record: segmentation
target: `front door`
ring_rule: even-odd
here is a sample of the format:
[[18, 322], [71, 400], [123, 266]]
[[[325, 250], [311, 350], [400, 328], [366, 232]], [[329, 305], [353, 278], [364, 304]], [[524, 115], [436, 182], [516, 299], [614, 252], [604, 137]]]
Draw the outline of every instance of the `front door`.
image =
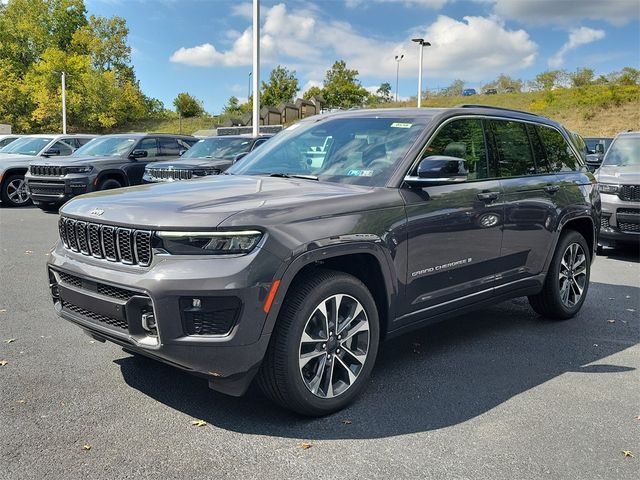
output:
[[469, 171], [468, 181], [460, 184], [403, 189], [407, 214], [408, 264], [406, 284], [406, 309], [398, 320], [397, 327], [483, 299], [491, 298], [500, 253], [504, 212], [500, 183], [493, 173], [490, 165], [483, 127], [483, 120], [476, 118], [453, 119], [442, 127], [430, 142], [423, 156], [442, 155], [464, 159]]

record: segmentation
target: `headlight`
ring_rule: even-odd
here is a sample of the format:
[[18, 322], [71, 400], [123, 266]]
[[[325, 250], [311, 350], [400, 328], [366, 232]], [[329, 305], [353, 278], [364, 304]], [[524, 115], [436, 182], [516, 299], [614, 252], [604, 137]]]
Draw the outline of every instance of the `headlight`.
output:
[[195, 176], [199, 177], [204, 176], [215, 175], [219, 174], [219, 170], [215, 168], [206, 168], [204, 169], [196, 169], [192, 171], [192, 175]]
[[213, 255], [236, 254], [245, 254], [251, 252], [259, 242], [262, 237], [262, 232], [253, 230], [241, 231], [193, 232], [163, 231], [157, 232], [158, 237], [162, 238], [163, 248], [171, 254], [182, 255]]
[[618, 194], [620, 190], [620, 185], [615, 184], [599, 183], [598, 185], [598, 189], [601, 193], [610, 194]]
[[75, 166], [71, 167], [65, 167], [66, 173], [74, 174], [85, 173], [89, 173], [93, 170], [93, 166]]

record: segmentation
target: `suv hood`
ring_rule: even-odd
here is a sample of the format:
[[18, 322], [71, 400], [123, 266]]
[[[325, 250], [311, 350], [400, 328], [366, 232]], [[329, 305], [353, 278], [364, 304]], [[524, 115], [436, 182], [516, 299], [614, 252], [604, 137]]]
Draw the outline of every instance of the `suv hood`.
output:
[[38, 165], [55, 166], [65, 166], [85, 163], [87, 164], [91, 164], [102, 161], [110, 161], [122, 159], [122, 156], [78, 156], [70, 155], [72, 156], [56, 157], [52, 157], [46, 158], [38, 157], [39, 162], [33, 162]]
[[606, 165], [601, 167], [596, 173], [597, 181], [603, 183], [607, 183], [631, 185], [640, 185], [640, 169], [637, 165], [619, 166]]
[[187, 158], [185, 159], [177, 159], [170, 161], [158, 162], [154, 162], [147, 165], [148, 168], [169, 169], [193, 169], [205, 167], [215, 167], [224, 168], [229, 166], [234, 162], [231, 160], [213, 158]]
[[[393, 190], [307, 180], [258, 176], [239, 176], [221, 175], [191, 181], [151, 184], [87, 194], [75, 198], [63, 206], [61, 214], [89, 219], [97, 222], [154, 229], [160, 227], [168, 228], [209, 229], [217, 227], [226, 219], [244, 212], [250, 225], [292, 222], [305, 218], [340, 215], [344, 213], [389, 206], [389, 196], [382, 194]], [[402, 204], [400, 196], [396, 194], [394, 203]], [[244, 218], [234, 218], [235, 223], [242, 222]], [[357, 201], [361, 196], [367, 199]]]

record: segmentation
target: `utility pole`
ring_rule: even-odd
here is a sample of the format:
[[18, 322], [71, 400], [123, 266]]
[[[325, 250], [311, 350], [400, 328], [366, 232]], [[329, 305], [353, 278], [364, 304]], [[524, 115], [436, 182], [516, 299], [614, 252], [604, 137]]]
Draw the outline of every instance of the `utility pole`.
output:
[[398, 102], [398, 97], [399, 73], [399, 69], [400, 61], [404, 58], [404, 54], [400, 55], [395, 55], [395, 60], [397, 64], [396, 75], [396, 87], [395, 98], [395, 102]]
[[253, 129], [253, 136], [258, 136], [259, 132], [260, 114], [260, 87], [259, 83], [260, 77], [260, 59], [259, 55], [260, 41], [260, 30], [259, 32], [260, 22], [259, 14], [260, 8], [260, 0], [253, 0], [253, 70], [252, 74], [253, 84], [253, 117], [252, 121]]
[[419, 59], [418, 84], [417, 107], [419, 108], [421, 107], [422, 87], [422, 82], [423, 60], [423, 47], [431, 46], [431, 44], [422, 38], [415, 38], [411, 41], [418, 43], [420, 48]]
[[67, 134], [66, 109], [66, 74], [63, 70], [61, 73], [62, 95], [62, 120], [63, 134]]

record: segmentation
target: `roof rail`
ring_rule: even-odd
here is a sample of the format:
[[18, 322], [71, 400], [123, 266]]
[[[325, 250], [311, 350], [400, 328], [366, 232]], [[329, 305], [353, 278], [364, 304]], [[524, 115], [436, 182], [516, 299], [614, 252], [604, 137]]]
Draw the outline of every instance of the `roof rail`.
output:
[[456, 108], [482, 108], [498, 110], [512, 112], [521, 113], [530, 115], [535, 116], [539, 116], [537, 114], [521, 110], [513, 109], [502, 107], [488, 105], [476, 104], [461, 104], [456, 106]]

